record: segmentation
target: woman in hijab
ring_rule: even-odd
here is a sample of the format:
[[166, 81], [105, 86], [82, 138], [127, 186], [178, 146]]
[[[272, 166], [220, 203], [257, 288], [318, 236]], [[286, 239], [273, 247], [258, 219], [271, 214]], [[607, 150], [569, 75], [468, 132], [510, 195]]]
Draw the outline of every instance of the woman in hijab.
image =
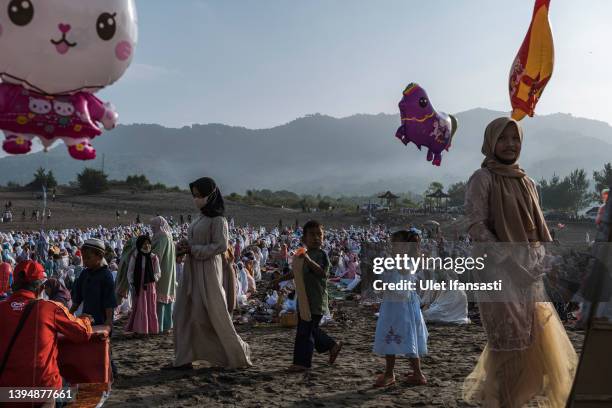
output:
[[125, 245], [119, 261], [117, 274], [115, 278], [115, 291], [117, 300], [120, 305], [117, 310], [117, 314], [128, 314], [132, 307], [132, 300], [129, 293], [128, 271], [130, 260], [136, 249], [136, 238], [128, 238]]
[[173, 305], [176, 299], [176, 254], [175, 247], [172, 236], [172, 231], [169, 224], [165, 218], [159, 216], [151, 219], [151, 225], [153, 232], [152, 245], [153, 243], [153, 253], [157, 255], [160, 263], [161, 273], [161, 277], [157, 283], [156, 291], [157, 295], [157, 314], [160, 332], [165, 334], [169, 332], [173, 325], [172, 316]]
[[226, 296], [223, 286], [223, 255], [228, 248], [228, 226], [224, 214], [224, 203], [221, 193], [211, 178], [201, 178], [190, 184], [195, 206], [200, 210], [201, 214], [189, 227], [186, 241], [182, 241], [177, 248], [178, 254], [186, 254], [182, 279], [178, 290], [174, 316], [174, 330], [175, 360], [172, 368], [192, 369], [192, 362], [202, 360], [214, 365], [229, 368], [247, 367], [251, 365], [249, 347], [236, 332], [227, 307]]
[[473, 174], [467, 185], [465, 204], [469, 235], [475, 243], [496, 243], [494, 247], [489, 245], [487, 250], [488, 260], [496, 265], [486, 268], [485, 273], [504, 273], [504, 298], [488, 303], [484, 298], [479, 298], [479, 307], [488, 342], [474, 370], [464, 382], [464, 397], [468, 402], [479, 403], [486, 407], [520, 407], [537, 397], [546, 398], [546, 407], [563, 407], [570, 392], [577, 363], [577, 356], [552, 304], [546, 301], [539, 265], [545, 254], [543, 242], [550, 242], [551, 238], [541, 210], [535, 184], [518, 165], [523, 135], [520, 124], [511, 118], [498, 118], [489, 124], [486, 130], [482, 150], [485, 158], [480, 169]]
[[129, 263], [132, 256], [136, 250], [136, 238], [129, 238], [126, 243], [123, 250], [118, 267], [118, 272], [115, 281], [115, 289], [118, 301], [121, 302], [128, 297], [129, 292], [128, 271]]
[[156, 283], [159, 279], [161, 275], [159, 261], [156, 255], [152, 253], [152, 247], [150, 238], [145, 235], [138, 237], [136, 244], [136, 250], [130, 258], [128, 269], [128, 279], [132, 293], [132, 300], [133, 308], [126, 327], [126, 331], [142, 334], [157, 334], [159, 330], [156, 308]]
[[49, 300], [61, 303], [68, 309], [72, 306], [71, 296], [70, 292], [64, 285], [61, 281], [55, 278], [51, 278], [46, 280], [44, 284], [45, 291]]

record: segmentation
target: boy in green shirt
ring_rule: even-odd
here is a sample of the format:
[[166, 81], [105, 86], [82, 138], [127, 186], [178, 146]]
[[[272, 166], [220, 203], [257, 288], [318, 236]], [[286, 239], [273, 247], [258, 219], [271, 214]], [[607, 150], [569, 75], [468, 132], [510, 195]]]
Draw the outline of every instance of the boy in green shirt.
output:
[[[318, 327], [322, 316], [328, 312], [328, 303], [327, 282], [330, 266], [328, 255], [321, 249], [324, 235], [323, 226], [316, 221], [311, 220], [304, 225], [302, 240], [308, 251], [295, 255], [304, 260], [302, 272], [304, 287], [311, 317], [310, 321], [304, 320], [298, 315], [298, 323], [294, 349], [293, 365], [290, 367], [290, 371], [304, 371], [310, 369], [314, 348], [319, 353], [329, 352], [329, 364], [334, 363], [342, 347], [342, 342], [337, 342]], [[298, 299], [298, 303], [304, 299]]]

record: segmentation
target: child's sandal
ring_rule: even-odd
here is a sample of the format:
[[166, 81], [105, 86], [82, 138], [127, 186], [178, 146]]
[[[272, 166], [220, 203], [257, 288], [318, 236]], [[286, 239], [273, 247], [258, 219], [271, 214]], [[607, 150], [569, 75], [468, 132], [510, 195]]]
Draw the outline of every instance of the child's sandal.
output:
[[381, 375], [378, 375], [374, 384], [375, 389], [376, 388], [385, 388], [395, 384], [396, 381], [394, 376], [390, 378], [387, 377], [383, 374], [379, 374]]
[[426, 385], [427, 381], [425, 377], [417, 377], [413, 374], [406, 374], [405, 378], [409, 385]]

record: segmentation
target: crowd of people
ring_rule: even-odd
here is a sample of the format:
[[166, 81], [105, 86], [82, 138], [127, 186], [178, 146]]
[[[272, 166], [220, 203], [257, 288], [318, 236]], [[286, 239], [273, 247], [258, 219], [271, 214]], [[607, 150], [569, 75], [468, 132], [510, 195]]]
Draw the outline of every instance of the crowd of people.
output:
[[[343, 349], [344, 341], [330, 337], [322, 327], [331, 317], [327, 292], [331, 286], [340, 291], [359, 291], [367, 273], [368, 247], [376, 245], [380, 255], [458, 257], [470, 252], [472, 243], [528, 243], [529, 262], [542, 263], [547, 259], [542, 243], [553, 241], [539, 206], [536, 187], [517, 164], [523, 134], [518, 122], [502, 117], [488, 125], [483, 146], [485, 161], [468, 183], [466, 197], [467, 233], [451, 242], [414, 225], [391, 229], [380, 226], [329, 229], [313, 219], [302, 226], [269, 228], [237, 225], [226, 217], [222, 193], [211, 178], [202, 178], [189, 185], [199, 216], [187, 223], [159, 216], [146, 222], [111, 228], [101, 227], [47, 231], [1, 233], [0, 296], [8, 297], [9, 302], [0, 302], [0, 313], [6, 313], [15, 327], [35, 298], [40, 297], [54, 301], [46, 312], [39, 307], [38, 313], [62, 314], [62, 323], [28, 330], [56, 330], [76, 338], [92, 336], [92, 325], [115, 326], [124, 323], [125, 331], [140, 336], [173, 333], [174, 361], [165, 370], [191, 370], [199, 360], [227, 368], [244, 368], [253, 364], [250, 347], [235, 330], [236, 318], [258, 300], [262, 286], [267, 293], [265, 301], [283, 314], [296, 315], [292, 372], [310, 371], [314, 352], [329, 354], [328, 364], [334, 364]], [[476, 298], [488, 342], [473, 372], [466, 379], [463, 390], [465, 400], [491, 406], [520, 406], [538, 395], [547, 398], [552, 406], [562, 406], [568, 394], [578, 359], [553, 304], [545, 301], [492, 303]], [[422, 291], [400, 290], [382, 294], [372, 351], [386, 358], [384, 372], [372, 380], [375, 387], [386, 387], [396, 382], [395, 368], [396, 357], [408, 357], [412, 371], [405, 377], [409, 384], [422, 385], [428, 382], [419, 360], [428, 353], [427, 322], [468, 324], [468, 298], [461, 290]], [[58, 385], [58, 370], [40, 370], [38, 377], [16, 380], [20, 362], [8, 356], [0, 368], [0, 386], [23, 386]], [[388, 283], [423, 279], [448, 280], [456, 277], [425, 270], [388, 269], [382, 278]], [[508, 275], [520, 282], [520, 293], [544, 301], [542, 273], [517, 275], [515, 270], [508, 270]], [[10, 333], [0, 336], [0, 350], [10, 350]], [[57, 346], [46, 332], [48, 352]], [[501, 262], [502, 268], [516, 268], [516, 263]], [[111, 359], [115, 376], [120, 375]]]
[[[301, 289], [294, 278], [295, 261], [316, 258], [304, 267], [306, 277], [312, 275], [307, 269], [320, 265], [320, 277], [310, 282], [306, 279], [303, 298], [313, 299], [309, 305], [310, 321], [299, 319], [293, 370], [310, 369], [313, 350], [330, 352], [332, 363], [342, 348], [342, 341], [337, 343], [325, 336], [319, 324], [331, 320], [331, 314], [327, 306], [327, 282], [344, 291], [357, 290], [361, 281], [360, 254], [363, 243], [385, 243], [390, 232], [381, 226], [323, 230], [321, 225], [314, 221], [311, 228], [318, 234], [314, 244], [306, 240], [307, 231], [300, 227], [273, 228], [238, 226], [222, 217], [201, 217], [193, 224], [170, 223], [159, 215], [146, 223], [108, 228], [100, 226], [93, 228], [0, 233], [3, 261], [0, 265], [0, 297], [10, 296], [15, 285], [15, 274], [24, 263], [33, 262], [39, 265], [46, 278], [42, 286], [41, 297], [64, 305], [71, 314], [90, 317], [92, 325], [105, 325], [111, 328], [120, 321], [124, 322], [126, 331], [142, 336], [160, 333], [167, 334], [174, 328], [176, 352], [175, 363], [168, 369], [189, 369], [193, 361], [204, 360], [229, 367], [250, 365], [249, 348], [234, 331], [233, 322], [253, 304], [258, 286], [275, 289], [273, 296], [268, 296], [268, 304], [282, 309], [281, 313], [298, 313], [296, 298]], [[429, 251], [437, 247], [437, 241], [425, 239], [423, 248]], [[298, 253], [302, 247], [309, 247], [307, 259]], [[221, 256], [212, 263], [208, 261], [215, 252]], [[194, 315], [210, 320], [193, 322]], [[206, 302], [204, 318], [201, 311], [202, 302]], [[111, 360], [115, 376], [119, 374]]]

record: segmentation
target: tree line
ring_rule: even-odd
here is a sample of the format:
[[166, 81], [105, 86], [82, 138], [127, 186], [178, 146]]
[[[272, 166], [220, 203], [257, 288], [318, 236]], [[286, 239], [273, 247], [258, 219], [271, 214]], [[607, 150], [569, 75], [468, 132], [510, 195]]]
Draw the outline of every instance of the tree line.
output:
[[[168, 187], [161, 183], [151, 183], [145, 175], [128, 175], [125, 180], [109, 180], [108, 175], [101, 170], [90, 168], [85, 168], [81, 173], [77, 174], [76, 181], [70, 184], [75, 186], [83, 192], [87, 194], [93, 194], [102, 193], [112, 187], [126, 187], [134, 190], [149, 191], [155, 190], [168, 191], [180, 191], [179, 187]], [[49, 190], [55, 189], [59, 185], [54, 175], [52, 170], [46, 170], [41, 167], [34, 173], [32, 181], [23, 186], [13, 182], [7, 183], [7, 188], [11, 190], [18, 190], [23, 189], [36, 191], [40, 191], [43, 187]]]
[[[540, 197], [542, 207], [547, 210], [569, 211], [576, 213], [587, 206], [592, 202], [600, 199], [601, 191], [612, 185], [612, 163], [606, 163], [602, 169], [593, 171], [591, 181], [584, 169], [576, 169], [564, 178], [554, 174], [550, 179], [542, 178], [536, 183]], [[467, 182], [459, 182], [453, 184], [448, 188], [449, 206], [460, 206], [464, 204], [464, 199]], [[424, 196], [444, 187], [441, 182], [432, 182], [425, 192]]]
[[[564, 178], [554, 174], [550, 179], [541, 178], [537, 183], [542, 207], [547, 210], [571, 211], [575, 213], [599, 198], [602, 190], [612, 185], [612, 163], [606, 163], [602, 169], [594, 171], [590, 181], [585, 169], [576, 169]], [[300, 194], [285, 190], [273, 191], [268, 189], [256, 190], [247, 190], [245, 194], [231, 193], [227, 198], [233, 201], [253, 205], [261, 205], [275, 207], [283, 207], [308, 211], [315, 209], [325, 211], [332, 209], [351, 209], [367, 201], [377, 202], [376, 196], [335, 197], [318, 195]], [[142, 191], [181, 191], [178, 187], [169, 188], [161, 183], [151, 183], [144, 174], [127, 176], [125, 180], [109, 180], [108, 175], [99, 169], [87, 168], [77, 175], [75, 183], [71, 183], [87, 194], [101, 193], [112, 187], [122, 187]], [[40, 190], [44, 187], [48, 190], [56, 188], [58, 183], [52, 171], [40, 167], [35, 173], [31, 182], [23, 186], [13, 183], [6, 185], [10, 189], [19, 189]], [[401, 194], [397, 202], [397, 207], [413, 208], [422, 205], [431, 205], [426, 196], [438, 190], [444, 191], [444, 184], [434, 180], [423, 194], [421, 201], [411, 193]], [[448, 187], [448, 206], [454, 207], [463, 205], [467, 182], [457, 182]]]

